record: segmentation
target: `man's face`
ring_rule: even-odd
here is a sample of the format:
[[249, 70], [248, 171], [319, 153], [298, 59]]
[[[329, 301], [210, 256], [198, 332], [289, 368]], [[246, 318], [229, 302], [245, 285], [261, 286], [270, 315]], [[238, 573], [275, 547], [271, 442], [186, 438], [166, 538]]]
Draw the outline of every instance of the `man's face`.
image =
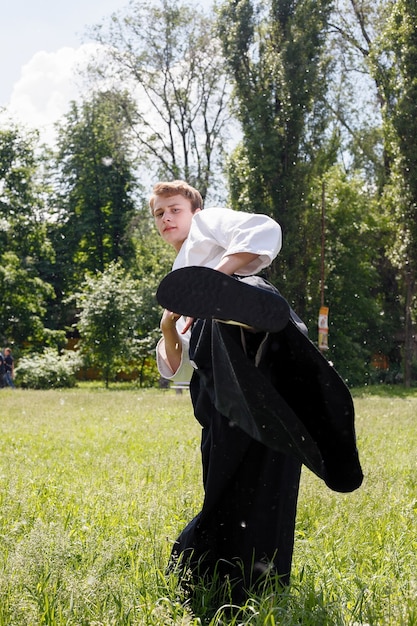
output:
[[[178, 252], [188, 235], [194, 213], [192, 211], [190, 200], [179, 194], [169, 197], [159, 196], [155, 199], [153, 211], [156, 226], [160, 234], [164, 240], [175, 248]], [[198, 208], [195, 212], [200, 211]]]

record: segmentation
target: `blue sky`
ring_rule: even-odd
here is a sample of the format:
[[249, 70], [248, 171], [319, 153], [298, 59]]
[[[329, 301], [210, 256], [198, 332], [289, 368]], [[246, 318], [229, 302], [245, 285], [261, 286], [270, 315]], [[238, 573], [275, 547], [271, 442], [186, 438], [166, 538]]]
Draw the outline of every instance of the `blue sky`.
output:
[[[72, 69], [74, 65], [88, 49], [85, 33], [87, 27], [98, 23], [115, 12], [127, 8], [129, 0], [73, 0], [69, 1], [51, 0], [38, 0], [32, 3], [27, 0], [9, 0], [2, 8], [0, 26], [0, 107], [6, 107], [12, 116], [26, 124], [37, 128], [50, 125], [65, 112], [68, 101], [76, 97], [76, 87], [72, 80]], [[196, 5], [211, 6], [210, 0], [191, 0]]]
[[22, 66], [30, 62], [36, 52], [42, 51], [53, 53], [64, 47], [78, 47], [81, 43], [83, 34], [87, 25], [95, 24], [108, 15], [127, 6], [127, 0], [72, 0], [68, 2], [61, 2], [57, 0], [39, 0], [32, 3], [27, 0], [11, 0], [2, 6], [0, 25], [0, 62], [1, 66], [0, 97], [0, 105], [4, 106], [8, 103], [15, 83], [19, 80]]

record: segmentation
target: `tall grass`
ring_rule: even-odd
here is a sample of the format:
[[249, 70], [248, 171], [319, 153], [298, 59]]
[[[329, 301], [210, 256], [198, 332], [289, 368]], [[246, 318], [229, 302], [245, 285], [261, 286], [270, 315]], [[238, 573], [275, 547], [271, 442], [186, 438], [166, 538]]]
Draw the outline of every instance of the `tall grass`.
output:
[[202, 495], [199, 450], [199, 428], [193, 418], [188, 396], [155, 390], [75, 390], [61, 391], [0, 390], [0, 626], [77, 625], [144, 625], [149, 626], [214, 624], [274, 625], [417, 625], [417, 466], [417, 394], [397, 396], [369, 394], [355, 397], [358, 439], [365, 475], [364, 485], [356, 492], [345, 495], [332, 492], [306, 469], [303, 473], [298, 513], [291, 589], [281, 592], [273, 584], [241, 608], [212, 610], [209, 593], [202, 588], [198, 615], [188, 603], [174, 577], [166, 578], [165, 569], [173, 540], [200, 507]]

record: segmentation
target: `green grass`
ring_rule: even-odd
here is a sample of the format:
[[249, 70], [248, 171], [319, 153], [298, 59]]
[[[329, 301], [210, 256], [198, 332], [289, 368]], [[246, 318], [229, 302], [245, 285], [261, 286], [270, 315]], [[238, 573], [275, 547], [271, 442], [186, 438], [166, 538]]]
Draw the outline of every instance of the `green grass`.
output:
[[199, 448], [199, 428], [193, 418], [188, 395], [178, 396], [171, 391], [120, 389], [105, 390], [89, 388], [64, 391], [0, 390], [0, 626], [64, 625], [68, 626], [241, 624], [246, 625], [417, 625], [417, 393], [379, 388], [355, 393], [358, 440], [365, 476], [363, 487], [351, 494], [335, 494], [307, 470], [303, 471], [298, 513], [291, 589], [281, 594], [272, 586], [238, 610], [212, 612], [209, 595], [203, 590], [198, 617], [184, 599], [174, 577], [167, 579], [164, 572], [173, 540], [199, 508], [202, 499]]

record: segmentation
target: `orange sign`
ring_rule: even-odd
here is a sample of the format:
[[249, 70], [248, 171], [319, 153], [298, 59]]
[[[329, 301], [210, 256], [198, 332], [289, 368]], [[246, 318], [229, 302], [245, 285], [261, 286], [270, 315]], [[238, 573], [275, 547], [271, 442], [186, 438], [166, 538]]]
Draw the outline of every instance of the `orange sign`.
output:
[[329, 308], [322, 306], [320, 308], [318, 322], [318, 348], [323, 351], [327, 350], [329, 349], [328, 344], [328, 318]]

